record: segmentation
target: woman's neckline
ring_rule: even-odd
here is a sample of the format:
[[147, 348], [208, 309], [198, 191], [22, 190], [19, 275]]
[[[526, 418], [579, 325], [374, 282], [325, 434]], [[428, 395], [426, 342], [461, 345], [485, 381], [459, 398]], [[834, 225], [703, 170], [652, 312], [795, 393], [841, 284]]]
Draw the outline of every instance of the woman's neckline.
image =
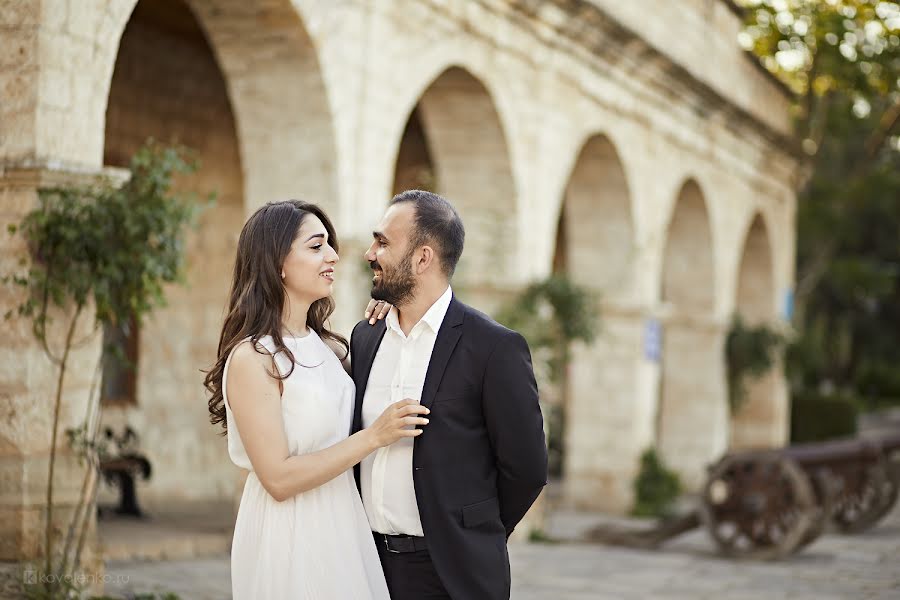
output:
[[309, 328], [307, 333], [304, 336], [290, 335], [281, 334], [282, 339], [303, 340], [309, 338], [315, 334], [315, 332], [313, 329]]

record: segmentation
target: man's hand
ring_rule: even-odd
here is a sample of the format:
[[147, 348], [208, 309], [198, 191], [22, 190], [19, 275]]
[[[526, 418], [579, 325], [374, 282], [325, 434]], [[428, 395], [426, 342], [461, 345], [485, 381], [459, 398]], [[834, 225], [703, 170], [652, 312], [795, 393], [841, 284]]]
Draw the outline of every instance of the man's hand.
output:
[[364, 318], [369, 319], [369, 324], [374, 325], [376, 321], [384, 318], [390, 311], [393, 305], [380, 300], [371, 299], [368, 304], [364, 314]]

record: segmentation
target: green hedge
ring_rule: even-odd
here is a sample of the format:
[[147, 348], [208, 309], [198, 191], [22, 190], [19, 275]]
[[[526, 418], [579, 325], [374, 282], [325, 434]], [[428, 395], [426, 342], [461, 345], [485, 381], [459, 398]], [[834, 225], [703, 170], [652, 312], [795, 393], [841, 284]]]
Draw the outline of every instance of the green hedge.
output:
[[857, 417], [860, 411], [861, 400], [851, 395], [824, 395], [807, 392], [792, 396], [791, 419], [791, 443], [813, 442], [855, 435], [857, 429]]
[[635, 503], [631, 512], [632, 516], [665, 518], [671, 516], [674, 504], [681, 492], [681, 485], [677, 474], [667, 468], [658, 455], [655, 449], [651, 448], [643, 453], [640, 460], [641, 468], [633, 484], [635, 495]]

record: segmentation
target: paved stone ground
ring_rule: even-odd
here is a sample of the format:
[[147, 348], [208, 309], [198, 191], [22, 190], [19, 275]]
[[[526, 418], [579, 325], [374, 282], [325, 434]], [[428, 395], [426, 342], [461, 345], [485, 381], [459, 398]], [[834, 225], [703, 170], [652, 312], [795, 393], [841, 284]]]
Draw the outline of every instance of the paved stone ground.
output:
[[[690, 532], [657, 551], [642, 551], [572, 542], [531, 544], [516, 544], [510, 547], [513, 576], [513, 600], [659, 599], [668, 600], [734, 599], [900, 600], [900, 506], [876, 528], [859, 536], [825, 535], [796, 557], [776, 563], [735, 562], [717, 557], [704, 531]], [[160, 561], [109, 561], [107, 594], [124, 598], [137, 592], [175, 592], [185, 600], [219, 600], [230, 597], [228, 556], [222, 555], [216, 558]], [[602, 516], [556, 512], [548, 523], [548, 532], [555, 538], [574, 539], [592, 526], [611, 519]]]
[[[900, 506], [879, 527], [859, 536], [825, 535], [801, 553], [784, 561], [774, 563], [736, 562], [718, 557], [710, 540], [703, 530], [686, 534], [656, 551], [642, 551], [592, 545], [565, 544], [553, 545], [525, 545], [514, 548], [513, 561], [516, 600], [648, 599], [699, 600], [724, 598], [737, 600], [812, 599], [820, 600], [845, 599], [900, 600], [900, 510]], [[563, 537], [571, 537], [605, 518], [561, 513], [556, 515], [550, 529]]]

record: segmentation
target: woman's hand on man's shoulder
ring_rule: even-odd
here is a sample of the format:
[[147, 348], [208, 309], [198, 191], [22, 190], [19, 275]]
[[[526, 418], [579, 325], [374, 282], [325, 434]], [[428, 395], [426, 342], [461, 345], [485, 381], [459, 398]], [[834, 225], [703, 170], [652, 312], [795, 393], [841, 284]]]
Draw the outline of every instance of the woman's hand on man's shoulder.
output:
[[377, 320], [382, 320], [390, 311], [393, 305], [381, 300], [371, 299], [368, 304], [364, 313], [364, 318], [369, 320], [369, 325], [374, 325]]

